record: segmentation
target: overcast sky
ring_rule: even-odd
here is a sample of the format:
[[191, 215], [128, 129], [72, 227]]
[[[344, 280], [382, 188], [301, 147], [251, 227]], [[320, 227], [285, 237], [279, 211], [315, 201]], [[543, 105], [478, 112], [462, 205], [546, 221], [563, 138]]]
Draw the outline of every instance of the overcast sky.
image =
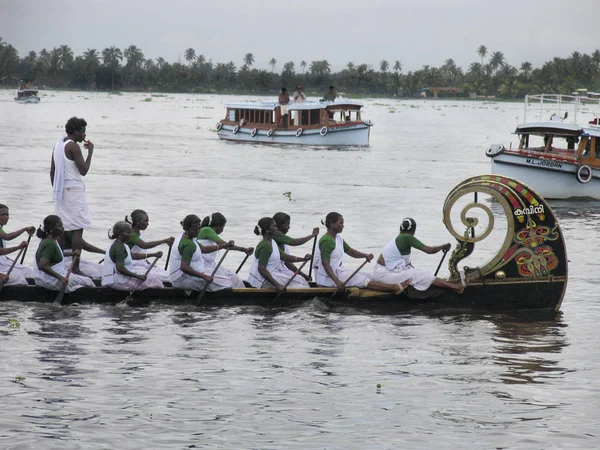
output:
[[239, 69], [246, 52], [254, 53], [256, 67], [270, 70], [268, 63], [272, 57], [278, 61], [275, 71], [280, 71], [285, 61], [294, 61], [299, 72], [300, 62], [327, 59], [334, 71], [340, 70], [349, 62], [370, 64], [378, 71], [380, 60], [401, 61], [404, 73], [427, 65], [439, 67], [450, 57], [466, 71], [471, 63], [480, 60], [475, 50], [484, 44], [490, 53], [501, 50], [509, 64], [519, 67], [524, 60], [538, 67], [555, 56], [567, 57], [574, 51], [590, 54], [600, 46], [599, 1], [593, 0], [277, 0], [135, 0], [0, 0], [0, 36], [23, 56], [31, 50], [51, 49], [62, 44], [69, 45], [77, 56], [89, 48], [102, 49], [114, 45], [123, 49], [133, 44], [139, 47], [147, 58], [164, 57], [168, 62], [185, 61], [183, 52], [190, 47], [215, 63], [233, 61]]

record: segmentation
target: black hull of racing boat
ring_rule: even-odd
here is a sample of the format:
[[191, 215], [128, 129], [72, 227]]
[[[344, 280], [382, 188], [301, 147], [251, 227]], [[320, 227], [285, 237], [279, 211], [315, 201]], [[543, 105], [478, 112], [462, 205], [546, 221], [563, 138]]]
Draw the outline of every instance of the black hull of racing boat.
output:
[[[216, 307], [253, 305], [265, 307], [283, 307], [296, 306], [317, 299], [331, 307], [350, 307], [388, 313], [423, 310], [455, 309], [461, 311], [503, 311], [510, 312], [534, 310], [555, 312], [559, 309], [566, 280], [529, 281], [484, 283], [478, 282], [468, 285], [463, 294], [459, 295], [455, 293], [432, 288], [424, 292], [419, 292], [409, 288], [399, 296], [391, 294], [353, 288], [334, 295], [336, 289], [328, 288], [290, 289], [275, 300], [278, 294], [275, 290], [246, 288], [225, 290], [217, 292], [207, 292], [197, 306]], [[132, 307], [144, 307], [152, 304], [163, 305], [195, 305], [197, 292], [187, 293], [181, 289], [166, 287], [162, 289], [152, 289], [136, 292], [127, 304]], [[129, 293], [101, 287], [83, 288], [64, 296], [62, 304], [103, 304], [114, 305], [126, 299]], [[58, 293], [35, 286], [5, 286], [0, 294], [0, 301], [4, 302], [8, 301], [53, 303]]]

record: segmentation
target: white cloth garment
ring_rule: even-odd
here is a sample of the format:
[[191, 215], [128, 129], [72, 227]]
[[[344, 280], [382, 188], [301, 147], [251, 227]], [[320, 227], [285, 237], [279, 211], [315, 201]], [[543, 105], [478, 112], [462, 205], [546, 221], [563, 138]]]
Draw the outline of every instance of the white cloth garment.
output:
[[82, 177], [74, 161], [69, 160], [65, 154], [65, 148], [68, 142], [74, 142], [68, 139], [61, 138], [55, 146], [53, 153], [53, 157], [55, 168], [53, 184], [53, 198], [55, 202], [55, 213], [62, 219], [65, 231], [70, 231], [91, 228], [91, 215], [87, 203], [85, 192], [85, 185]]
[[[133, 266], [137, 269], [143, 270], [143, 274], [149, 268], [154, 260], [154, 257], [151, 262], [146, 259], [133, 260]], [[158, 261], [152, 269], [151, 273], [158, 275], [162, 282], [169, 281], [169, 273], [165, 270], [158, 267]], [[146, 254], [149, 250], [143, 249], [136, 245], [134, 245], [130, 252], [136, 254], [138, 253], [142, 254]], [[140, 239], [142, 239], [142, 236], [140, 232]]]
[[[23, 265], [17, 262], [9, 276], [9, 278], [5, 285], [28, 285], [26, 278], [32, 278], [32, 272], [30, 268]], [[12, 265], [14, 260], [8, 257], [8, 255], [0, 255], [0, 273], [6, 274]], [[17, 251], [14, 255], [15, 259], [18, 253]]]
[[[285, 285], [291, 277], [293, 273], [288, 270], [285, 273], [282, 269], [281, 260], [278, 246], [273, 240], [271, 243], [273, 248], [266, 267], [274, 279], [280, 284]], [[250, 285], [256, 288], [276, 288], [272, 284], [263, 277], [258, 270], [259, 260], [255, 257], [249, 273], [248, 281]], [[288, 289], [295, 289], [307, 287], [307, 283], [302, 277], [296, 276], [288, 286]]]
[[[294, 271], [290, 270], [285, 264], [286, 261], [280, 260], [280, 269], [281, 273], [285, 275], [288, 281], [294, 274]], [[299, 274], [294, 277], [294, 282], [299, 287], [308, 288], [310, 287], [309, 283]], [[283, 253], [290, 255], [290, 245], [284, 244]]]
[[[85, 275], [91, 277], [95, 279], [100, 279], [102, 275], [102, 264], [94, 262], [88, 260], [84, 260], [80, 258], [79, 261], [79, 267], [81, 272]], [[72, 256], [64, 256], [64, 262], [65, 266], [69, 267], [72, 263]]]
[[[57, 291], [61, 290], [62, 286], [63, 286], [60, 280], [40, 270], [37, 264], [37, 249], [36, 252], [36, 256], [33, 261], [34, 268], [33, 271], [33, 277], [35, 281], [35, 284], [46, 289]], [[83, 287], [93, 287], [95, 286], [92, 280], [88, 277], [72, 273], [68, 277], [68, 283], [65, 292], [70, 293]], [[65, 259], [63, 254], [63, 260], [51, 267], [54, 271], [63, 276], [66, 276], [68, 269], [65, 263]], [[56, 243], [57, 246], [62, 253], [60, 246]], [[40, 240], [41, 245], [42, 240]]]
[[[335, 248], [332, 253], [329, 261], [331, 267], [338, 279], [345, 283], [353, 272], [342, 267], [342, 260], [344, 255], [343, 244], [343, 239], [341, 235], [337, 233], [335, 240]], [[317, 285], [327, 287], [338, 287], [335, 283], [327, 274], [322, 264], [319, 244], [315, 248], [315, 253], [313, 265]], [[360, 271], [348, 281], [346, 287], [355, 287], [366, 288], [369, 282], [373, 278], [370, 274]]]
[[[183, 233], [176, 238], [169, 262], [169, 274], [171, 282], [173, 286], [181, 289], [199, 291], [203, 290], [206, 285], [207, 281], [202, 278], [193, 276], [185, 273], [181, 270], [182, 257], [179, 251], [179, 243], [183, 237]], [[195, 251], [190, 262], [191, 268], [198, 272], [206, 273], [203, 256], [199, 245], [196, 239], [192, 239], [196, 247]], [[218, 291], [231, 286], [221, 284], [221, 280], [215, 278], [208, 286], [206, 290], [210, 292]]]
[[[235, 272], [225, 268], [221, 265], [217, 271], [213, 276], [213, 281], [220, 285], [233, 288], [241, 288], [245, 287], [243, 281]], [[204, 268], [203, 274], [204, 273], [211, 276], [222, 256], [220, 251], [216, 251], [211, 253], [202, 253]], [[198, 241], [202, 246], [213, 246], [217, 244], [209, 239], [202, 239]]]
[[382, 254], [385, 262], [385, 266], [376, 263], [373, 272], [373, 280], [389, 284], [400, 284], [406, 281], [417, 290], [424, 291], [428, 289], [435, 280], [435, 276], [428, 272], [415, 268], [411, 264], [411, 255], [401, 255], [394, 238], [383, 247]]
[[[146, 280], [142, 281], [136, 278], [125, 275], [117, 271], [116, 263], [110, 257], [110, 249], [114, 243], [107, 247], [104, 262], [102, 269], [102, 286], [118, 290], [130, 291], [139, 290], [143, 290], [151, 288], [162, 288], [164, 286], [158, 275], [152, 273], [148, 273]], [[129, 247], [125, 245], [127, 256], [124, 263], [126, 269], [139, 275], [142, 275], [146, 272], [134, 267]]]

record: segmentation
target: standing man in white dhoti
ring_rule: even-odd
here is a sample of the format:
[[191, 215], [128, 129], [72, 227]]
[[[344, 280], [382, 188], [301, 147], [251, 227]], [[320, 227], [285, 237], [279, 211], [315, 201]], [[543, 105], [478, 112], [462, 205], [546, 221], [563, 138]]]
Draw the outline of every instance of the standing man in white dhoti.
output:
[[[91, 228], [91, 215], [88, 208], [85, 193], [85, 186], [83, 179], [90, 169], [94, 145], [91, 141], [85, 141], [87, 123], [83, 118], [71, 117], [65, 125], [66, 136], [60, 139], [55, 145], [51, 163], [50, 176], [53, 189], [53, 198], [55, 202], [55, 212], [62, 220], [65, 231], [72, 231], [72, 251], [81, 250], [83, 246], [82, 230]], [[79, 142], [84, 142], [84, 146], [88, 151], [87, 158], [84, 159]], [[73, 273], [80, 274], [78, 260], [73, 267]]]

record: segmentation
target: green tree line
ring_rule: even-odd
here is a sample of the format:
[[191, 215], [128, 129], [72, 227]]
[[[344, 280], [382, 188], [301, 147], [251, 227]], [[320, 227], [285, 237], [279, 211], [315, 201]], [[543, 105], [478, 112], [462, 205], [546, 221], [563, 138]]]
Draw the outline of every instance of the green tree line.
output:
[[586, 88], [591, 91], [600, 91], [600, 49], [589, 55], [575, 51], [567, 58], [556, 57], [536, 68], [527, 60], [518, 67], [509, 64], [501, 51], [489, 52], [486, 46], [480, 45], [474, 52], [474, 60], [466, 71], [455, 63], [453, 59], [447, 59], [441, 67], [425, 65], [420, 69], [404, 73], [400, 60], [382, 60], [376, 68], [369, 64], [350, 62], [340, 72], [332, 72], [328, 60], [304, 61], [288, 61], [280, 64], [275, 57], [269, 60], [270, 71], [254, 68], [254, 53], [245, 54], [238, 67], [234, 61], [215, 63], [190, 47], [183, 52], [186, 63], [169, 63], [162, 56], [155, 59], [147, 58], [139, 47], [132, 45], [122, 50], [112, 45], [102, 50], [88, 49], [81, 55], [75, 56], [69, 45], [62, 45], [51, 50], [32, 51], [21, 57], [14, 47], [0, 38], [0, 83], [14, 85], [21, 79], [30, 80], [39, 85], [55, 88], [113, 90], [118, 89], [171, 91], [180, 92], [215, 92], [259, 93], [276, 92], [284, 85], [293, 90], [297, 84], [303, 84], [305, 91], [323, 91], [332, 83], [338, 91], [353, 95], [412, 96], [427, 88], [440, 87], [456, 88], [458, 96], [472, 94], [505, 98], [519, 98], [530, 93], [570, 93], [579, 88]]

